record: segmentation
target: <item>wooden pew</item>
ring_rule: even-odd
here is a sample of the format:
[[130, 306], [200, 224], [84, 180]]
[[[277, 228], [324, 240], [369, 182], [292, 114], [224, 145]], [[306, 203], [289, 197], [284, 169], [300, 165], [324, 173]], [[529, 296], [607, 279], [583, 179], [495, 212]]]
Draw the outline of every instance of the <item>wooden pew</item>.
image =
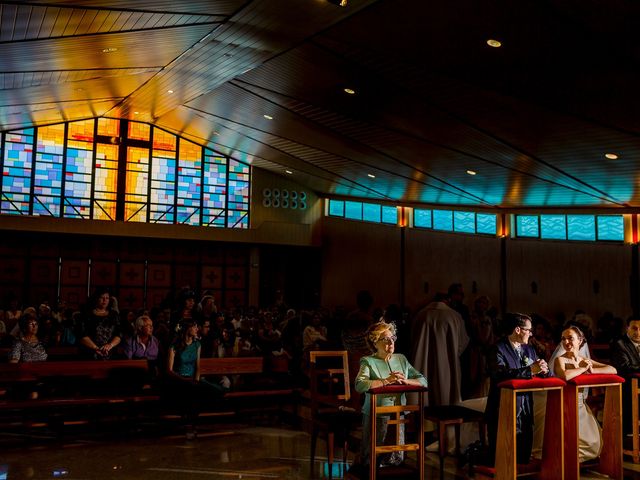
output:
[[[0, 412], [10, 416], [20, 415], [26, 423], [30, 421], [29, 416], [49, 416], [62, 412], [71, 417], [87, 413], [87, 408], [100, 405], [122, 407], [123, 411], [136, 404], [158, 401], [160, 397], [148, 388], [147, 380], [149, 371], [148, 361], [142, 360], [122, 360], [100, 361], [86, 360], [82, 361], [54, 361], [0, 364], [0, 391], [5, 394], [0, 399]], [[47, 393], [37, 398], [17, 398], [12, 395], [13, 388], [27, 392], [31, 384], [38, 386]]]
[[[294, 416], [300, 389], [292, 385], [286, 385], [281, 382], [271, 382], [270, 372], [265, 369], [265, 359], [261, 357], [228, 357], [226, 358], [200, 358], [200, 376], [205, 377], [214, 375], [239, 376], [244, 380], [242, 385], [236, 389], [232, 387], [231, 391], [224, 394], [224, 399], [234, 411], [256, 409], [265, 410], [265, 401], [269, 399], [286, 399], [294, 406]], [[280, 411], [282, 402], [277, 402], [277, 406]]]

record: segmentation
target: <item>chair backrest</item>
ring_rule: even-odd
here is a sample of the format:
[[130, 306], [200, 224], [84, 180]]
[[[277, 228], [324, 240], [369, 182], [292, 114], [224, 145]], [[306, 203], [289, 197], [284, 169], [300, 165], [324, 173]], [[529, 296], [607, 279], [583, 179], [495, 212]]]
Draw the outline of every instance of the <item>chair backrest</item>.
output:
[[309, 351], [310, 373], [311, 399], [313, 413], [323, 406], [339, 406], [347, 404], [351, 397], [350, 383], [348, 363], [348, 353], [344, 350], [339, 351]]

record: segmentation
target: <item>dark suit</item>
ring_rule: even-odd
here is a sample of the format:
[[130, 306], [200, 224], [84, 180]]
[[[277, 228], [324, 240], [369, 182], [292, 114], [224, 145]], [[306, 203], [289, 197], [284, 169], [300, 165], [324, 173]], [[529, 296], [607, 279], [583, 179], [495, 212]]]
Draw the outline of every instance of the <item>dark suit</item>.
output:
[[[611, 363], [616, 368], [618, 373], [624, 377], [628, 378], [631, 374], [640, 373], [640, 355], [634, 343], [625, 335], [611, 344]], [[631, 381], [629, 380], [622, 385], [623, 395], [622, 403], [623, 405], [623, 429], [625, 434], [632, 432], [631, 401]]]
[[[490, 378], [490, 387], [485, 414], [485, 419], [487, 423], [489, 438], [489, 461], [494, 462], [499, 417], [500, 395], [500, 390], [496, 385], [502, 381], [512, 379], [527, 379], [532, 378], [530, 365], [538, 359], [535, 349], [528, 345], [521, 345], [521, 355], [515, 350], [508, 339], [504, 338], [497, 343], [488, 354], [488, 371]], [[529, 463], [532, 448], [533, 436], [533, 397], [531, 392], [517, 394], [516, 401], [517, 463]]]

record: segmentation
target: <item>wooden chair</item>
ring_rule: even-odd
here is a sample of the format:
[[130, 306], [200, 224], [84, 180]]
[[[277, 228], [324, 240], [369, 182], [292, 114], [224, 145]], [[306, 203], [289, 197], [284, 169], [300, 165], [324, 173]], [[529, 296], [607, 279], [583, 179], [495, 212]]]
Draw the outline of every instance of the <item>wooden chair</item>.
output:
[[639, 409], [639, 404], [638, 397], [640, 393], [638, 382], [640, 378], [640, 374], [633, 374], [630, 379], [631, 383], [631, 408], [632, 430], [632, 449], [623, 449], [623, 453], [632, 457], [633, 463], [640, 463], [640, 427], [639, 423], [640, 421], [638, 407]]
[[311, 446], [311, 469], [314, 469], [315, 454], [317, 439], [321, 432], [325, 432], [327, 437], [327, 453], [329, 478], [332, 478], [334, 455], [334, 445], [337, 436], [343, 443], [343, 462], [346, 463], [348, 448], [348, 436], [353, 426], [361, 422], [361, 413], [347, 406], [351, 397], [351, 393], [347, 351], [309, 351], [312, 429]]
[[580, 388], [590, 387], [601, 387], [605, 389], [605, 400], [602, 437], [603, 445], [599, 465], [594, 466], [593, 469], [612, 478], [619, 479], [623, 478], [622, 450], [622, 407], [621, 386], [624, 381], [622, 377], [610, 374], [594, 374], [590, 375], [581, 375], [568, 381], [563, 393], [565, 444], [564, 460], [565, 464], [565, 478], [569, 480], [575, 480], [580, 478], [580, 469], [578, 448], [579, 442], [578, 393]]

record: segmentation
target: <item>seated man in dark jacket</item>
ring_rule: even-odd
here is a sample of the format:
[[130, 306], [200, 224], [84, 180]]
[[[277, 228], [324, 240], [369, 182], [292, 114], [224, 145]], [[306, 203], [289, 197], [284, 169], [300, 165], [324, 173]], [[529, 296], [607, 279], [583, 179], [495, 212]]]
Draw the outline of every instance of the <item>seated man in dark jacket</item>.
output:
[[[496, 343], [488, 355], [488, 367], [491, 384], [485, 414], [489, 437], [489, 456], [487, 460], [494, 463], [499, 419], [500, 391], [496, 384], [509, 379], [529, 379], [535, 376], [545, 376], [548, 372], [548, 367], [544, 359], [538, 359], [536, 352], [528, 343], [531, 336], [532, 322], [529, 316], [516, 313], [510, 313], [505, 316], [504, 322], [508, 335]], [[532, 448], [533, 436], [533, 397], [531, 392], [517, 394], [516, 401], [516, 424], [517, 462], [524, 464], [529, 463]]]
[[[611, 363], [623, 377], [627, 377], [635, 373], [640, 373], [640, 317], [630, 317], [627, 321], [627, 329], [626, 334], [611, 344]], [[631, 381], [626, 381], [623, 385], [623, 430], [625, 434], [632, 433], [631, 390]]]

